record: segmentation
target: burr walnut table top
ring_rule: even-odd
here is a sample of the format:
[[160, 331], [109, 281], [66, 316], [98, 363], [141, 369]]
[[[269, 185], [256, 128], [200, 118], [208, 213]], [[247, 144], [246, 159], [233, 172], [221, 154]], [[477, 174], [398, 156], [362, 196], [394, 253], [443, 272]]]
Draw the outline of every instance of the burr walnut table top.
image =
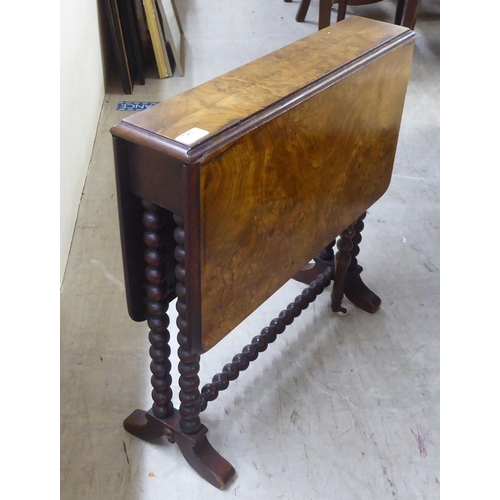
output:
[[[126, 272], [135, 273], [131, 264], [130, 234], [124, 214], [125, 190], [185, 218], [187, 313], [191, 347], [195, 352], [203, 352], [213, 347], [379, 198], [389, 185], [396, 149], [413, 48], [413, 32], [400, 26], [354, 17], [332, 26], [124, 120], [111, 130], [116, 140], [117, 174], [122, 195], [121, 220]], [[138, 287], [129, 275], [128, 288]], [[130, 303], [137, 294], [128, 289]]]
[[197, 158], [196, 152], [204, 153], [210, 143], [214, 150], [219, 144], [212, 139], [233, 129], [242, 129], [244, 123], [254, 118], [262, 120], [264, 114], [279, 113], [282, 106], [294, 101], [295, 96], [323, 78], [336, 74], [339, 79], [371, 58], [376, 57], [382, 52], [389, 50], [391, 46], [407, 42], [413, 38], [413, 32], [405, 28], [360, 17], [351, 17], [343, 22], [320, 31], [165, 101], [145, 111], [131, 116], [122, 121], [175, 143], [175, 138], [195, 127], [208, 131], [207, 135], [187, 147], [181, 143], [177, 143], [180, 152], [192, 161], [191, 157]]

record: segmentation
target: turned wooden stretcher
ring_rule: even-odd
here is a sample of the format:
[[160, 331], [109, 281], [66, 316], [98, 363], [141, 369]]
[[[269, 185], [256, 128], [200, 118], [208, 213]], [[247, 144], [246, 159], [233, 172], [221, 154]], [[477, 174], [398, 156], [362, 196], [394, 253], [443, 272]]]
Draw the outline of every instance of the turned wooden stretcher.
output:
[[[113, 128], [122, 249], [129, 314], [134, 321], [148, 321], [154, 405], [149, 411], [136, 410], [123, 422], [127, 431], [148, 441], [164, 436], [177, 443], [191, 466], [214, 486], [224, 488], [235, 471], [210, 445], [199, 416], [221, 392], [332, 282], [332, 310], [342, 314], [344, 294], [361, 309], [375, 313], [381, 300], [362, 283], [357, 257], [365, 212], [389, 187], [413, 51], [413, 31], [401, 27], [361, 18], [350, 18], [126, 119]], [[213, 347], [292, 277], [310, 284], [200, 391], [199, 356]], [[177, 297], [180, 406], [177, 410], [172, 405], [168, 304]], [[335, 257], [333, 248], [340, 234]]]

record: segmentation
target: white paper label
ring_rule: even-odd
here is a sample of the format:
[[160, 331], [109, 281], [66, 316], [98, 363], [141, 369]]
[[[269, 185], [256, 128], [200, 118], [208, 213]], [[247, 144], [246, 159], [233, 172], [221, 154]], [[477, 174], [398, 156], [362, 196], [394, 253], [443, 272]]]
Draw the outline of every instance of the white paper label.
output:
[[180, 142], [184, 144], [189, 145], [195, 142], [210, 133], [209, 132], [199, 128], [195, 127], [191, 129], [175, 138], [175, 141]]

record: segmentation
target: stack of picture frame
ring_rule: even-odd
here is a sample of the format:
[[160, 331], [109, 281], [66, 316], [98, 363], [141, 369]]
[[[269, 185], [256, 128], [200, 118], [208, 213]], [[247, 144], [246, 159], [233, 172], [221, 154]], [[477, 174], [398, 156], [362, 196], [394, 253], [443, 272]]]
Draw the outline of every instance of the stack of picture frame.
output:
[[113, 49], [117, 62], [118, 70], [125, 94], [132, 94], [135, 84], [144, 85], [146, 80], [146, 73], [149, 61], [153, 59], [159, 78], [173, 77], [175, 71], [179, 76], [184, 76], [184, 35], [176, 6], [174, 0], [104, 0], [111, 34]]

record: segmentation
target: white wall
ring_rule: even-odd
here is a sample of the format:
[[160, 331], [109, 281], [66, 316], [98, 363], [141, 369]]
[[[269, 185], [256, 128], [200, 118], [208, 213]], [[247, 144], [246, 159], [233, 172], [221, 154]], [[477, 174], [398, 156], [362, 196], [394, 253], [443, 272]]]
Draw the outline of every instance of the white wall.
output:
[[61, 141], [60, 164], [60, 252], [61, 271], [60, 280], [62, 282], [72, 238], [82, 191], [90, 160], [105, 91], [98, 18], [98, 0], [65, 0], [61, 3], [60, 96], [60, 135]]

